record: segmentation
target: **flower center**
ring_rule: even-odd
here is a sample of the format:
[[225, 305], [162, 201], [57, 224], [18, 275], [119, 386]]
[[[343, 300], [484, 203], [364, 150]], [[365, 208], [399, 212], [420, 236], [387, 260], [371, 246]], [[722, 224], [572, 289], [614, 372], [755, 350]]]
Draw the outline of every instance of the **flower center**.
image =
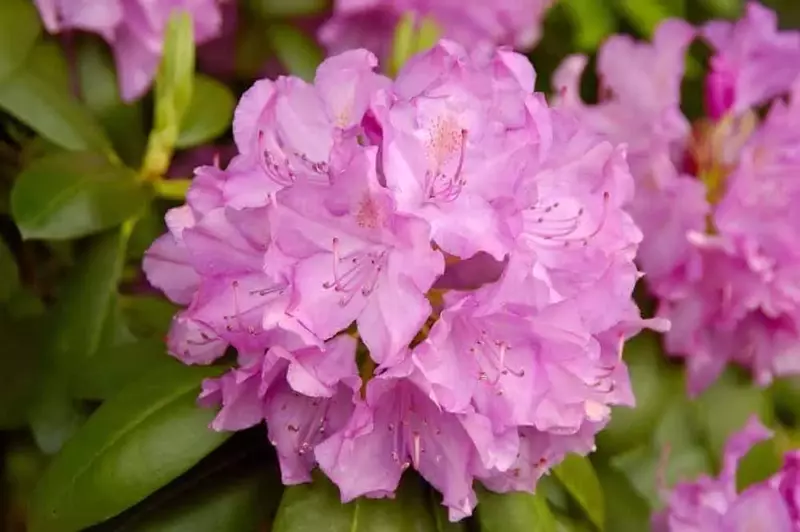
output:
[[[313, 182], [328, 183], [330, 170], [327, 162], [323, 161], [316, 162], [309, 159], [304, 153], [292, 152], [296, 165], [291, 161], [286, 149], [282, 142], [276, 135], [260, 130], [258, 134], [258, 148], [261, 155], [259, 162], [262, 169], [269, 178], [279, 185], [286, 187], [293, 185], [297, 180], [299, 170], [303, 171], [303, 176]], [[299, 163], [300, 169], [296, 168]]]
[[[525, 372], [523, 368], [513, 369], [506, 364], [506, 356], [512, 348], [507, 342], [490, 337], [487, 331], [482, 329], [481, 331], [475, 330], [475, 340], [472, 346], [469, 350], [471, 354], [475, 356], [481, 369], [478, 376], [479, 380], [494, 386], [498, 384], [501, 377], [509, 375], [520, 378], [524, 376]], [[498, 395], [502, 395], [502, 390], [498, 389]]]
[[333, 264], [332, 271], [333, 279], [322, 284], [324, 289], [331, 289], [342, 294], [339, 304], [345, 306], [350, 303], [355, 295], [359, 293], [365, 297], [369, 296], [376, 287], [386, 263], [388, 255], [386, 248], [363, 249], [342, 255], [338, 238], [333, 238]]
[[738, 163], [741, 150], [758, 124], [758, 117], [752, 110], [739, 116], [727, 115], [717, 123], [706, 120], [702, 120], [695, 124], [687, 152], [686, 170], [700, 179], [706, 187], [707, 192], [706, 196], [709, 203], [715, 205], [725, 193], [725, 181]]
[[458, 196], [466, 183], [466, 180], [462, 173], [467, 139], [467, 131], [461, 128], [455, 120], [449, 117], [445, 118], [439, 117], [432, 124], [429, 131], [429, 139], [427, 143], [427, 153], [430, 166], [425, 178], [425, 197], [429, 200], [447, 202], [454, 201]]

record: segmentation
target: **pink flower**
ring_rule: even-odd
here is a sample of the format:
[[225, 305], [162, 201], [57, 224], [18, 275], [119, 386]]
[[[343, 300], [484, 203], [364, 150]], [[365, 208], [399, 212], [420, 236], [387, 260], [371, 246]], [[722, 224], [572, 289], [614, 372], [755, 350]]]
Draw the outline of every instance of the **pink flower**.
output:
[[[538, 134], [538, 130], [526, 127], [533, 119], [526, 107], [526, 101], [533, 89], [533, 70], [528, 62], [524, 76], [531, 80], [530, 86], [523, 87], [501, 54], [494, 59], [496, 70], [490, 70], [480, 57], [469, 57], [460, 46], [447, 47], [439, 46], [429, 55], [410, 62], [400, 73], [395, 83], [395, 98], [377, 113], [383, 129], [382, 166], [388, 187], [393, 193], [400, 211], [418, 216], [430, 222], [434, 242], [446, 253], [465, 259], [482, 250], [501, 261], [511, 247], [511, 237], [497, 204], [512, 197], [516, 177], [535, 151], [531, 150], [530, 134]], [[498, 110], [500, 97], [503, 108]]]
[[363, 495], [382, 497], [395, 492], [403, 471], [412, 466], [444, 496], [444, 503], [450, 510], [451, 519], [455, 520], [470, 515], [476, 501], [469, 464], [478, 460], [478, 450], [472, 442], [457, 415], [443, 411], [409, 379], [410, 364], [403, 364], [393, 371], [371, 379], [368, 385], [365, 402], [358, 405], [348, 424], [339, 432], [316, 448], [315, 454], [321, 468], [340, 487], [343, 503]]
[[776, 13], [756, 2], [751, 0], [747, 5], [745, 16], [737, 22], [715, 21], [708, 23], [703, 29], [703, 36], [711, 45], [715, 53], [711, 61], [711, 71], [707, 79], [706, 105], [711, 119], [719, 119], [727, 112], [741, 113], [752, 107], [760, 105], [785, 92], [800, 75], [800, 31], [779, 31]]
[[376, 148], [367, 148], [354, 156], [350, 166], [343, 171], [342, 181], [329, 188], [312, 189], [300, 187], [289, 189], [279, 196], [275, 214], [278, 225], [277, 246], [286, 256], [298, 258], [292, 281], [295, 293], [289, 313], [311, 332], [324, 339], [345, 328], [355, 320], [361, 337], [376, 362], [383, 363], [397, 356], [413, 339], [431, 312], [431, 306], [425, 295], [445, 267], [441, 253], [432, 249], [430, 242], [430, 228], [425, 221], [396, 213], [391, 193], [379, 184], [376, 169]]
[[[698, 393], [712, 383], [729, 361], [749, 368], [758, 384], [767, 385], [774, 376], [800, 373], [796, 346], [800, 333], [800, 294], [795, 276], [798, 242], [793, 228], [798, 222], [791, 207], [796, 192], [791, 177], [797, 173], [798, 159], [793, 148], [800, 133], [800, 91], [796, 84], [800, 34], [776, 31], [773, 13], [752, 2], [744, 19], [734, 24], [719, 22], [709, 24], [703, 32], [715, 48], [707, 92], [715, 107], [709, 120], [703, 120], [691, 130], [679, 107], [684, 53], [696, 31], [681, 21], [666, 21], [658, 28], [652, 44], [634, 42], [627, 37], [612, 37], [600, 51], [599, 66], [603, 88], [610, 89], [596, 106], [587, 106], [577, 98], [577, 82], [586, 59], [579, 57], [570, 58], [556, 75], [561, 107], [613, 142], [626, 142], [637, 189], [630, 210], [645, 236], [637, 259], [646, 274], [649, 288], [659, 301], [658, 314], [674, 324], [666, 336], [667, 353], [687, 359], [689, 392]], [[760, 122], [751, 106], [791, 91], [788, 103], [776, 99], [767, 117]], [[758, 70], [766, 63], [774, 74], [767, 75]]]
[[113, 50], [118, 72], [121, 96], [126, 101], [136, 100], [147, 92], [154, 79], [162, 53], [164, 32], [172, 13], [177, 10], [184, 10], [192, 16], [195, 42], [199, 44], [207, 41], [218, 35], [221, 29], [222, 19], [218, 0], [168, 0], [156, 2], [141, 0], [106, 0], [99, 2], [84, 0], [35, 0], [48, 32], [55, 33], [71, 30], [79, 30], [97, 33], [107, 41]]
[[222, 408], [211, 426], [217, 430], [240, 430], [267, 421], [270, 441], [277, 448], [284, 484], [295, 484], [311, 481], [310, 472], [314, 465], [314, 446], [339, 429], [348, 421], [354, 408], [354, 398], [361, 383], [355, 363], [355, 340], [342, 334], [327, 342], [323, 350], [313, 347], [302, 347], [297, 338], [284, 338], [280, 344], [268, 350], [265, 355], [243, 362], [243, 367], [233, 370], [217, 379], [209, 379], [204, 382], [200, 403], [209, 406], [221, 404]]
[[443, 32], [443, 37], [467, 46], [478, 44], [507, 45], [523, 50], [531, 49], [539, 41], [541, 21], [553, 0], [501, 0], [488, 4], [479, 0], [335, 0], [333, 17], [319, 30], [319, 38], [331, 55], [353, 48], [367, 48], [383, 59], [388, 59], [396, 25], [402, 15], [409, 12], [419, 17], [431, 17]]
[[761, 529], [779, 532], [792, 532], [800, 530], [800, 522], [797, 518], [797, 501], [794, 497], [794, 487], [789, 484], [796, 480], [797, 456], [793, 453], [788, 454], [783, 469], [770, 479], [749, 487], [740, 493], [736, 492], [736, 472], [739, 460], [758, 442], [768, 439], [772, 435], [756, 418], [752, 418], [740, 432], [732, 436], [726, 446], [722, 472], [715, 478], [703, 476], [695, 481], [679, 483], [669, 497], [667, 508], [655, 517], [653, 525], [656, 532], [735, 532], [753, 529]]
[[411, 60], [394, 82], [374, 73], [375, 55], [358, 49], [325, 60], [311, 85], [292, 77], [258, 81], [240, 100], [233, 126], [238, 153], [226, 169], [200, 169], [185, 205], [168, 213], [169, 232], [148, 251], [144, 266], [150, 281], [186, 308], [176, 316], [168, 341], [172, 354], [189, 364], [210, 364], [230, 347], [238, 351], [238, 368], [205, 385], [202, 402], [223, 405], [212, 429], [237, 430], [265, 421], [287, 484], [306, 481], [315, 462], [339, 486], [342, 499], [392, 496], [406, 468], [413, 467], [441, 493], [453, 521], [470, 515], [477, 501], [472, 487], [476, 478], [497, 491], [533, 490], [537, 479], [570, 452], [590, 453], [595, 435], [609, 420], [610, 406], [633, 404], [628, 375], [620, 356], [624, 340], [645, 326], [663, 327], [663, 321], [643, 322], [630, 296], [639, 274], [632, 261], [641, 235], [624, 209], [633, 192], [624, 149], [583, 130], [571, 117], [548, 107], [543, 97], [533, 93], [535, 74], [525, 58], [509, 51], [481, 47], [469, 52], [454, 42], [445, 41]]

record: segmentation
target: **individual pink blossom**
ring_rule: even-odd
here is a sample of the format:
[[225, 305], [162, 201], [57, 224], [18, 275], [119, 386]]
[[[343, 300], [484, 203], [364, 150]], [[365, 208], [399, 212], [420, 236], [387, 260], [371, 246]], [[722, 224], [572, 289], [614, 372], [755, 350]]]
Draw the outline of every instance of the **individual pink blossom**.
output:
[[121, 95], [126, 102], [138, 99], [150, 88], [156, 73], [163, 49], [164, 34], [171, 14], [177, 10], [187, 11], [192, 16], [195, 42], [201, 44], [215, 37], [220, 32], [222, 21], [219, 0], [167, 0], [156, 2], [141, 0], [104, 0], [100, 2], [88, 0], [35, 0], [47, 30], [52, 34], [75, 29], [99, 34], [108, 42], [114, 53]]
[[325, 439], [328, 434], [338, 431], [348, 420], [354, 409], [354, 397], [361, 383], [355, 361], [355, 339], [342, 334], [327, 342], [323, 351], [315, 347], [304, 347], [298, 338], [284, 337], [279, 344], [269, 349], [264, 356], [255, 357], [218, 379], [209, 379], [204, 382], [200, 403], [209, 406], [221, 404], [221, 408], [211, 427], [217, 430], [242, 430], [267, 420], [270, 441], [276, 446], [284, 484], [295, 484], [311, 481], [310, 471], [314, 465], [314, 446]]
[[723, 468], [718, 477], [703, 476], [694, 481], [682, 482], [677, 485], [669, 496], [667, 508], [654, 517], [653, 528], [655, 532], [734, 532], [759, 529], [780, 532], [794, 532], [800, 530], [800, 523], [796, 496], [798, 453], [787, 453], [783, 469], [769, 479], [751, 486], [737, 493], [736, 486], [736, 473], [739, 461], [755, 444], [770, 438], [771, 434], [756, 418], [752, 418], [742, 430], [730, 438], [725, 448]]
[[333, 14], [330, 20], [322, 26], [318, 37], [332, 55], [352, 48], [367, 48], [384, 60], [388, 59], [396, 25], [404, 14], [411, 13], [420, 18], [429, 16], [441, 28], [444, 37], [467, 47], [478, 44], [505, 45], [521, 50], [527, 50], [533, 47], [540, 39], [541, 21], [553, 0], [501, 0], [489, 3], [478, 0], [335, 0]]
[[[799, 32], [777, 32], [774, 14], [755, 2], [749, 4], [745, 18], [735, 23], [713, 22], [700, 32], [715, 48], [706, 89], [710, 116], [692, 127], [680, 111], [680, 91], [686, 49], [697, 32], [683, 21], [667, 20], [657, 30], [652, 43], [638, 43], [627, 37], [613, 37], [600, 49], [598, 65], [603, 93], [598, 105], [586, 105], [578, 98], [578, 81], [586, 60], [578, 55], [567, 60], [556, 75], [561, 107], [611, 141], [628, 143], [630, 166], [638, 186], [630, 211], [645, 235], [637, 260], [647, 275], [648, 288], [659, 300], [658, 314], [674, 324], [664, 340], [669, 354], [687, 359], [689, 392], [696, 394], [712, 383], [729, 361], [748, 367], [759, 384], [767, 385], [774, 376], [800, 373], [800, 363], [795, 346], [800, 335], [800, 298], [794, 273], [797, 257], [796, 217], [791, 207], [796, 194], [791, 177], [798, 169], [794, 146], [800, 134]], [[751, 107], [788, 94], [788, 101], [774, 99], [767, 117], [760, 121]], [[765, 64], [774, 75], [759, 71]]]
[[176, 316], [167, 342], [171, 353], [187, 364], [210, 364], [232, 347], [238, 353], [237, 366], [220, 378], [206, 382], [201, 403], [222, 405], [213, 429], [238, 430], [266, 421], [269, 437], [278, 450], [284, 483], [305, 482], [315, 464], [339, 487], [343, 502], [358, 497], [392, 497], [406, 468], [413, 467], [440, 493], [453, 521], [470, 515], [476, 503], [475, 480], [496, 491], [533, 490], [539, 477], [569, 454], [591, 452], [595, 434], [608, 423], [612, 405], [633, 405], [628, 374], [620, 355], [625, 340], [645, 326], [664, 328], [664, 321], [643, 321], [630, 295], [640, 275], [633, 262], [641, 234], [624, 208], [634, 194], [624, 148], [585, 130], [573, 117], [549, 107], [542, 95], [533, 93], [535, 72], [525, 58], [506, 49], [466, 48], [447, 40], [409, 61], [394, 82], [375, 73], [377, 58], [367, 50], [352, 50], [325, 60], [311, 84], [292, 77], [258, 81], [241, 99], [232, 125], [238, 153], [226, 168], [199, 168], [185, 204], [167, 213], [168, 232], [146, 254], [144, 268], [152, 284], [186, 307]]

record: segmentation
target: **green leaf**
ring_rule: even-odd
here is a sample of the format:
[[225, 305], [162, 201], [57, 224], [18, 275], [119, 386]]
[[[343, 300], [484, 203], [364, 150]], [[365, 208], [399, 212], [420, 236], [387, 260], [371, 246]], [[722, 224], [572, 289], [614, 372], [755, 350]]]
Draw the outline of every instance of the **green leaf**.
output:
[[255, 532], [271, 521], [279, 503], [282, 490], [279, 471], [268, 446], [264, 446], [263, 431], [257, 429], [238, 433], [185, 474], [136, 506], [115, 518], [93, 528], [93, 532], [214, 532], [220, 531]]
[[782, 453], [775, 438], [758, 443], [751, 448], [745, 456], [740, 459], [736, 473], [736, 480], [737, 492], [741, 492], [748, 487], [756, 483], [762, 482], [773, 476], [781, 468], [783, 461]]
[[606, 505], [606, 520], [605, 529], [614, 532], [642, 532], [650, 529], [650, 518], [651, 510], [647, 503], [621, 472], [605, 463], [595, 463], [597, 473], [604, 490], [604, 497]]
[[124, 388], [100, 407], [68, 442], [50, 464], [38, 486], [32, 502], [30, 532], [61, 532], [76, 531], [109, 518], [132, 506], [186, 471], [225, 440], [230, 434], [214, 432], [207, 427], [215, 414], [212, 410], [199, 408], [195, 403], [201, 380], [215, 373], [216, 368], [192, 368], [177, 366], [170, 369], [160, 368]]
[[624, 358], [628, 366], [636, 403], [635, 408], [620, 407], [613, 409], [610, 424], [598, 435], [597, 442], [598, 449], [605, 454], [620, 453], [638, 446], [648, 441], [663, 412], [674, 395], [683, 393], [680, 371], [668, 364], [661, 349], [659, 336], [650, 332], [643, 332], [626, 342], [624, 349]]
[[591, 462], [585, 457], [569, 454], [560, 464], [553, 469], [553, 473], [580, 506], [595, 525], [602, 530], [605, 521], [603, 492]]
[[557, 526], [555, 519], [544, 497], [522, 492], [515, 492], [500, 494], [480, 489], [477, 510], [478, 521], [481, 532], [556, 532]]
[[73, 400], [65, 383], [60, 380], [57, 374], [51, 372], [46, 368], [47, 373], [41, 385], [38, 397], [33, 401], [29, 415], [29, 421], [32, 433], [39, 448], [43, 453], [50, 455], [59, 451], [67, 440], [72, 437], [86, 419], [86, 414], [82, 407]]
[[390, 74], [396, 74], [411, 57], [432, 47], [442, 33], [441, 29], [431, 17], [425, 17], [419, 22], [417, 15], [411, 12], [406, 12], [400, 19], [395, 28], [389, 70]]
[[0, 82], [22, 66], [28, 53], [36, 41], [42, 29], [39, 20], [39, 16], [35, 6], [30, 0], [3, 0], [0, 4]]
[[734, 19], [740, 16], [744, 6], [744, 0], [701, 0], [701, 3], [713, 16], [718, 17]]
[[55, 327], [51, 333], [53, 364], [60, 369], [75, 374], [84, 371], [94, 356], [101, 341], [107, 317], [111, 311], [123, 263], [127, 233], [124, 228], [99, 235], [92, 240], [89, 247], [72, 270], [54, 307]]
[[148, 373], [158, 369], [168, 370], [181, 364], [167, 354], [165, 348], [163, 340], [141, 339], [130, 342], [100, 348], [95, 357], [95, 361], [76, 377], [75, 390], [82, 398], [91, 399], [106, 399], [112, 397], [118, 390]]
[[40, 321], [33, 319], [16, 320], [0, 314], [0, 375], [14, 377], [5, 379], [0, 389], [0, 429], [13, 429], [21, 427], [26, 424], [30, 406], [37, 390], [41, 361], [41, 343], [47, 332]]
[[0, 241], [0, 303], [8, 301], [20, 288], [19, 273], [15, 258], [1, 238]]
[[614, 0], [615, 5], [619, 11], [630, 23], [633, 27], [646, 37], [650, 37], [660, 22], [669, 17], [676, 16], [680, 16], [681, 12], [680, 3], [674, 1], [670, 2], [663, 0]]
[[617, 30], [617, 21], [613, 9], [609, 4], [592, 0], [564, 0], [560, 4], [567, 12], [572, 22], [574, 29], [574, 42], [576, 47], [582, 51], [591, 52], [596, 50], [603, 40]]
[[179, 136], [176, 142], [176, 148], [186, 148], [203, 144], [215, 139], [227, 130], [231, 122], [236, 101], [231, 91], [223, 84], [209, 77], [198, 74], [195, 78], [191, 102], [182, 122]]
[[139, 338], [148, 338], [162, 341], [168, 330], [173, 316], [178, 312], [179, 307], [161, 297], [139, 295], [141, 296], [123, 296], [120, 301], [123, 314], [130, 330]]
[[100, 39], [86, 37], [80, 41], [77, 52], [76, 65], [79, 78], [82, 98], [86, 105], [98, 119], [108, 134], [115, 148], [124, 162], [130, 166], [138, 165], [143, 154], [146, 142], [141, 101], [125, 104], [121, 98], [114, 63], [107, 46]]
[[313, 483], [309, 484], [287, 487], [284, 494], [271, 532], [434, 532], [436, 529], [431, 515], [424, 510], [424, 502], [418, 478], [412, 475], [406, 475], [398, 491], [395, 499], [367, 499], [361, 498], [347, 504], [342, 504], [336, 487], [326, 478], [317, 474]]
[[315, 14], [324, 10], [328, 5], [327, 0], [293, 0], [291, 3], [284, 0], [251, 0], [251, 2], [259, 13], [269, 18], [298, 16]]
[[773, 420], [773, 410], [767, 395], [763, 390], [752, 385], [750, 377], [732, 368], [725, 371], [716, 382], [693, 402], [693, 412], [697, 426], [718, 468], [721, 464], [724, 445], [730, 436], [743, 428], [750, 417], [756, 415], [768, 426]]
[[267, 29], [267, 37], [271, 47], [281, 63], [290, 74], [297, 76], [307, 81], [313, 80], [317, 67], [323, 59], [323, 52], [312, 38], [294, 26], [287, 24], [272, 24]]
[[75, 100], [65, 87], [55, 81], [54, 73], [62, 69], [63, 58], [54, 54], [52, 43], [43, 42], [36, 45], [27, 56], [23, 65], [11, 77], [0, 81], [0, 107], [30, 127], [46, 139], [58, 146], [73, 151], [90, 150], [102, 153], [110, 158], [114, 157], [110, 142], [88, 109]]
[[155, 84], [155, 108], [154, 127], [149, 136], [143, 168], [144, 174], [153, 179], [162, 177], [167, 171], [183, 120], [192, 100], [195, 63], [195, 48], [192, 21], [189, 13], [177, 11], [171, 17], [166, 31], [163, 54]]
[[135, 173], [126, 168], [114, 165], [102, 156], [89, 152], [60, 152], [35, 161], [19, 175], [12, 192], [11, 201], [12, 214], [24, 239], [65, 239], [78, 238], [116, 226], [141, 211], [148, 202], [148, 193], [136, 179]]

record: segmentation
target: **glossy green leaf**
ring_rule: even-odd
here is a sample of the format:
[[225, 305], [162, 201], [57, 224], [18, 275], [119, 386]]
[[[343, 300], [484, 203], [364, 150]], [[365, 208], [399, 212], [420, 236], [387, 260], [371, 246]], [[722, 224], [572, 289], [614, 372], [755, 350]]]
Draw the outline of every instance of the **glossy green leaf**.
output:
[[215, 373], [215, 368], [192, 368], [177, 366], [170, 369], [161, 368], [144, 376], [104, 403], [68, 442], [48, 467], [33, 497], [30, 527], [31, 532], [67, 532], [76, 531], [109, 518], [132, 506], [186, 471], [225, 440], [230, 434], [214, 432], [207, 427], [215, 414], [214, 410], [198, 408], [196, 400], [201, 380]]
[[568, 13], [574, 27], [574, 43], [581, 50], [589, 52], [596, 50], [604, 39], [615, 32], [617, 28], [617, 20], [611, 4], [594, 0], [563, 0], [560, 4]]
[[107, 45], [98, 38], [87, 38], [81, 40], [77, 51], [76, 64], [80, 85], [80, 91], [82, 99], [102, 125], [110, 138], [117, 152], [125, 163], [131, 165], [138, 165], [143, 154], [146, 141], [143, 119], [143, 113], [141, 101], [126, 104], [122, 101], [119, 91], [114, 62]]
[[271, 47], [281, 63], [290, 74], [297, 76], [307, 81], [313, 80], [317, 67], [323, 59], [323, 52], [314, 40], [299, 29], [289, 24], [273, 24], [267, 28], [267, 36]]
[[268, 17], [283, 17], [309, 15], [321, 12], [328, 6], [327, 0], [294, 0], [290, 2], [283, 0], [251, 0], [251, 2], [260, 13]]
[[88, 109], [75, 100], [66, 87], [55, 81], [54, 73], [62, 70], [63, 58], [54, 54], [52, 43], [43, 42], [36, 45], [27, 56], [23, 65], [15, 71], [14, 75], [0, 82], [0, 107], [30, 127], [46, 139], [58, 146], [72, 151], [92, 150], [112, 158], [114, 157], [110, 142], [99, 124]]
[[179, 136], [175, 145], [180, 148], [186, 148], [206, 143], [216, 138], [226, 131], [231, 123], [236, 100], [232, 92], [223, 84], [209, 77], [198, 74], [195, 78], [191, 102], [182, 122]]
[[609, 425], [598, 435], [597, 442], [599, 451], [605, 454], [620, 453], [638, 446], [648, 441], [662, 414], [673, 396], [683, 394], [682, 383], [679, 370], [667, 363], [661, 349], [659, 336], [650, 332], [643, 332], [626, 342], [624, 350], [624, 358], [628, 366], [636, 403], [635, 408], [622, 407], [614, 408]]
[[650, 519], [651, 509], [646, 501], [630, 483], [624, 474], [604, 463], [595, 463], [597, 473], [604, 490], [604, 496], [606, 507], [606, 520], [605, 529], [611, 532], [641, 532], [650, 530]]
[[144, 173], [151, 178], [160, 178], [167, 171], [179, 134], [182, 122], [192, 100], [195, 63], [195, 47], [191, 17], [187, 12], [175, 11], [169, 22], [166, 32], [162, 58], [155, 83], [155, 112], [153, 129], [149, 136], [143, 169]]
[[329, 480], [318, 474], [313, 483], [309, 484], [287, 487], [284, 494], [271, 532], [435, 532], [435, 525], [432, 516], [425, 510], [421, 487], [416, 477], [409, 475], [402, 482], [395, 499], [368, 499], [360, 498], [348, 504], [341, 504], [338, 490]]
[[3, 0], [0, 4], [0, 82], [21, 67], [41, 32], [41, 25], [35, 5], [29, 0]]
[[55, 326], [51, 332], [51, 350], [55, 366], [72, 374], [78, 374], [86, 369], [100, 345], [108, 315], [111, 311], [122, 267], [127, 236], [126, 231], [118, 229], [107, 232], [95, 237], [72, 271], [65, 284], [53, 311], [55, 318]]
[[36, 161], [20, 174], [12, 191], [11, 204], [12, 215], [25, 239], [63, 239], [76, 238], [99, 232], [118, 225], [143, 209], [148, 200], [148, 193], [136, 179], [135, 174], [126, 168], [114, 165], [102, 156], [89, 152], [61, 152]]
[[477, 517], [481, 532], [556, 532], [557, 524], [545, 498], [539, 494], [535, 495], [522, 492], [514, 492], [501, 494], [482, 489], [479, 492], [479, 502], [477, 508]]
[[283, 491], [279, 467], [272, 448], [264, 445], [263, 426], [237, 432], [188, 471], [142, 501], [119, 515], [91, 528], [91, 532], [151, 532], [155, 531], [192, 532], [216, 531], [257, 532], [273, 520]]
[[593, 467], [588, 458], [573, 454], [569, 454], [560, 464], [553, 468], [553, 474], [581, 507], [592, 522], [602, 530], [605, 521], [603, 492]]
[[7, 301], [20, 289], [19, 273], [15, 258], [4, 242], [0, 238], [0, 303]]

